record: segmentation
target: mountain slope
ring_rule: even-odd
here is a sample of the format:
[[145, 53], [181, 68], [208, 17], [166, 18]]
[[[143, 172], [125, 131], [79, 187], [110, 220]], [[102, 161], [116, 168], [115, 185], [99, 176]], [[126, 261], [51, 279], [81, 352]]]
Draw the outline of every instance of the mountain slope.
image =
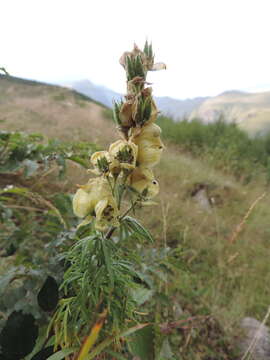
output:
[[111, 139], [114, 135], [113, 126], [103, 115], [104, 107], [90, 99], [72, 90], [58, 86], [54, 86], [33, 81], [25, 80], [8, 76], [0, 76], [0, 111], [1, 129], [34, 132], [41, 132], [50, 137], [57, 137], [62, 139], [71, 140], [79, 139], [94, 142], [101, 144], [107, 139]]
[[198, 117], [199, 118], [206, 122], [214, 122], [220, 115], [224, 115], [224, 119], [230, 122], [234, 121], [244, 130], [248, 131], [252, 135], [259, 133], [260, 134], [264, 133], [270, 129], [270, 92], [252, 93], [248, 93], [237, 91], [231, 91], [220, 94], [219, 96], [208, 99], [199, 106], [197, 110], [195, 110], [191, 113], [190, 118]]
[[100, 86], [95, 84], [90, 81], [85, 79], [86, 80], [81, 80], [70, 83], [65, 85], [72, 89], [73, 89], [97, 101], [106, 106], [111, 108], [113, 103], [113, 100], [119, 100], [122, 96], [121, 94], [114, 91], [103, 86]]
[[158, 107], [164, 115], [170, 116], [176, 120], [179, 120], [189, 116], [191, 113], [193, 111], [201, 105], [208, 97], [200, 97], [182, 100], [168, 97], [155, 97], [156, 102]]

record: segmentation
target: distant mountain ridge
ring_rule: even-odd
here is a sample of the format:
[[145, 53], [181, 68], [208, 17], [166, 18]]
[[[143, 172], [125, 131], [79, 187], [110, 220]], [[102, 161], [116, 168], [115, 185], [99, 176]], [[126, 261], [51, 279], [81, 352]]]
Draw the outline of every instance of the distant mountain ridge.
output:
[[227, 91], [217, 96], [210, 98], [200, 104], [200, 106], [193, 110], [189, 118], [199, 118], [205, 122], [215, 122], [222, 114], [225, 121], [238, 123], [239, 127], [246, 131], [251, 135], [262, 134], [270, 131], [270, 91], [255, 93], [248, 93], [241, 91]]
[[155, 100], [157, 104], [158, 109], [165, 115], [169, 116], [177, 120], [185, 118], [188, 118], [192, 112], [193, 111], [199, 107], [204, 101], [208, 99], [208, 97], [199, 97], [188, 99], [180, 100], [182, 99], [177, 99], [169, 97], [155, 97]]
[[[182, 100], [169, 97], [155, 97], [158, 108], [163, 115], [169, 116], [176, 120], [180, 120], [186, 118], [190, 120], [194, 118], [198, 118], [204, 122], [211, 122], [215, 121], [222, 115], [227, 122], [236, 122], [240, 127], [251, 135], [262, 134], [270, 130], [270, 91], [256, 93], [252, 93], [236, 90], [228, 90], [214, 97], [200, 97]], [[112, 107], [113, 100], [119, 100], [123, 95], [118, 93], [103, 86], [96, 85], [88, 80], [80, 80], [65, 85], [109, 107]]]
[[66, 86], [95, 100], [101, 103], [110, 108], [112, 107], [113, 101], [114, 100], [119, 100], [122, 96], [121, 94], [114, 91], [104, 86], [94, 84], [90, 80], [84, 79], [68, 83], [60, 84]]
[[[4, 109], [2, 109], [2, 118], [11, 123], [15, 117], [15, 113], [20, 113], [21, 124], [19, 129], [23, 130], [24, 121], [32, 119], [33, 123], [33, 127], [39, 128], [39, 121], [34, 121], [35, 118], [39, 118], [43, 113], [42, 118], [46, 123], [52, 122], [52, 116], [54, 124], [58, 124], [58, 119], [62, 118], [62, 108], [65, 107], [65, 111], [71, 114], [73, 106], [81, 106], [81, 111], [86, 122], [89, 114], [83, 110], [83, 106], [90, 101], [94, 107], [93, 100], [108, 107], [112, 107], [112, 101], [121, 98], [122, 95], [103, 86], [99, 86], [92, 83], [88, 80], [77, 81], [69, 84], [60, 84], [66, 88], [31, 80], [23, 79], [0, 74], [0, 91], [1, 95], [0, 104], [6, 104]], [[218, 119], [222, 114], [225, 121], [237, 123], [239, 127], [246, 131], [251, 135], [264, 134], [270, 131], [270, 91], [251, 93], [235, 90], [226, 91], [215, 97], [200, 97], [192, 99], [181, 100], [168, 97], [158, 97], [155, 99], [159, 108], [163, 114], [173, 117], [175, 119], [182, 119], [185, 117], [189, 119], [197, 118], [205, 122], [212, 122]], [[35, 107], [28, 115], [24, 110], [21, 114], [21, 103], [27, 102]], [[43, 110], [51, 106], [50, 102], [52, 98], [56, 100], [55, 106], [55, 117]], [[44, 96], [40, 96], [39, 101], [35, 102], [35, 98], [44, 92]], [[70, 92], [66, 87], [76, 91]], [[11, 102], [13, 92], [15, 97]], [[73, 119], [73, 115], [69, 116]]]
[[[162, 114], [169, 116], [177, 120], [189, 116], [191, 112], [201, 105], [209, 97], [199, 97], [192, 99], [188, 99], [182, 100], [169, 97], [165, 96], [166, 97], [154, 97], [158, 107]], [[61, 84], [71, 88], [111, 108], [114, 100], [118, 100], [122, 98], [123, 94], [118, 93], [114, 91], [103, 86], [97, 85], [86, 79], [72, 82], [68, 84]]]

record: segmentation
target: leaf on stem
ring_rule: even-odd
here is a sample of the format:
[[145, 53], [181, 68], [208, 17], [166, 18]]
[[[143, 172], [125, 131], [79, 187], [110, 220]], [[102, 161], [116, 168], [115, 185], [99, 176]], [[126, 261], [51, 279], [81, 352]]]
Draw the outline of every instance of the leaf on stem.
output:
[[138, 238], [142, 238], [151, 242], [154, 242], [154, 240], [152, 236], [149, 231], [142, 226], [136, 219], [130, 216], [126, 216], [123, 220], [126, 224], [134, 233], [135, 236], [136, 234]]

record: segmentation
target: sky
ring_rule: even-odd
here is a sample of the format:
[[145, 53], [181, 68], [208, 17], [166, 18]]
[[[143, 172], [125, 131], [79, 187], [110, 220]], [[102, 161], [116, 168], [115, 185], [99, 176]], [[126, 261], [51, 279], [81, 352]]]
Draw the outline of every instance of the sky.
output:
[[168, 70], [149, 73], [148, 81], [153, 82], [154, 96], [169, 96], [181, 99], [200, 96], [213, 96], [232, 89], [251, 91], [270, 90], [270, 0], [143, 0], [0, 0], [1, 19], [0, 24], [0, 67], [4, 66], [11, 75], [53, 83], [69, 83], [76, 80], [86, 79], [121, 93], [125, 93], [125, 72], [119, 64], [119, 59], [123, 52], [132, 49], [134, 41], [142, 48], [146, 39], [152, 42], [156, 61], [166, 63]]

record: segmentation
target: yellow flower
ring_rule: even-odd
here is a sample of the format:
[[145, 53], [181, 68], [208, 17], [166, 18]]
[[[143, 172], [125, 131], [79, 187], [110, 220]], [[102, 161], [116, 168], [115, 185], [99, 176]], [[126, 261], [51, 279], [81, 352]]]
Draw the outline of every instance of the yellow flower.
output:
[[139, 166], [144, 167], [151, 168], [155, 166], [160, 160], [161, 155], [164, 148], [164, 144], [162, 142], [160, 138], [161, 130], [159, 126], [153, 123], [151, 123], [141, 128], [139, 135], [134, 134], [132, 137], [133, 142], [138, 145], [138, 154], [137, 159]]
[[115, 226], [119, 226], [118, 219], [117, 220], [119, 213], [117, 207], [116, 202], [112, 195], [110, 187], [105, 178], [98, 178], [89, 180], [87, 184], [82, 186], [77, 191], [73, 199], [73, 207], [74, 213], [79, 217], [86, 219], [80, 225], [85, 225], [91, 221], [95, 215], [96, 221], [95, 226], [97, 230], [104, 230], [110, 225]]
[[92, 195], [88, 193], [82, 189], [78, 189], [76, 193], [73, 198], [73, 210], [75, 215], [82, 218], [86, 216], [88, 214], [94, 209], [92, 200]]
[[118, 163], [121, 169], [125, 169], [130, 170], [134, 168], [136, 166], [136, 162], [138, 149], [137, 145], [130, 141], [120, 140], [117, 141], [110, 145], [109, 152], [112, 163]]
[[95, 227], [97, 230], [102, 231], [106, 230], [109, 226], [119, 226], [118, 216], [119, 214], [116, 202], [114, 198], [110, 197], [105, 199], [101, 200], [96, 204], [95, 209], [96, 218]]
[[103, 174], [107, 175], [109, 173], [110, 159], [109, 152], [107, 151], [98, 151], [93, 154], [90, 159], [91, 162], [95, 169], [90, 171], [97, 175]]
[[132, 173], [130, 176], [130, 186], [140, 193], [146, 196], [145, 197], [145, 198], [150, 199], [157, 195], [159, 191], [159, 185], [157, 181], [154, 177], [154, 175], [151, 169], [137, 167]]
[[101, 178], [97, 178], [95, 179], [89, 180], [87, 184], [80, 187], [75, 194], [73, 198], [73, 210], [76, 216], [83, 218], [84, 217], [93, 213], [96, 204], [98, 200], [98, 196], [100, 192], [99, 189], [101, 189]]

